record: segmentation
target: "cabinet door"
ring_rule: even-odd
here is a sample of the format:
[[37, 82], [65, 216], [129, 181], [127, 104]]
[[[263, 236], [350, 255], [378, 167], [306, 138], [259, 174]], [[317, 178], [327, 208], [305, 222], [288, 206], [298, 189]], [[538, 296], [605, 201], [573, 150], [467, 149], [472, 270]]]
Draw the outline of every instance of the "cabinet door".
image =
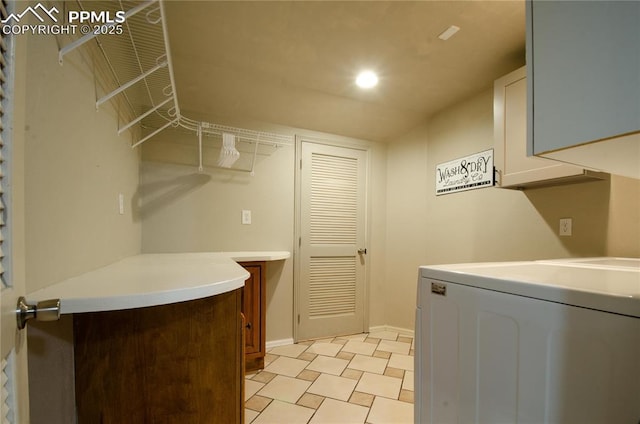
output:
[[640, 1], [527, 1], [527, 63], [530, 80], [530, 100], [529, 117], [531, 121], [529, 140], [531, 153], [536, 155], [587, 143], [640, 132]]
[[496, 168], [499, 174], [498, 181], [499, 186], [506, 188], [510, 187], [520, 188], [575, 181], [576, 179], [596, 177], [603, 178], [606, 174], [588, 173], [581, 167], [565, 164], [561, 162], [533, 156], [526, 156], [526, 136], [527, 116], [526, 103], [527, 95], [526, 68], [522, 67], [495, 81], [494, 86], [494, 147]]
[[261, 348], [261, 293], [261, 268], [257, 265], [245, 265], [242, 266], [250, 273], [250, 277], [245, 282], [243, 297], [243, 312], [245, 316], [245, 354], [251, 354], [260, 352]]
[[243, 290], [242, 310], [245, 317], [245, 363], [246, 371], [253, 371], [264, 368], [264, 359], [266, 352], [266, 287], [265, 262], [245, 262], [240, 264], [250, 273], [250, 277], [245, 281], [245, 286]]

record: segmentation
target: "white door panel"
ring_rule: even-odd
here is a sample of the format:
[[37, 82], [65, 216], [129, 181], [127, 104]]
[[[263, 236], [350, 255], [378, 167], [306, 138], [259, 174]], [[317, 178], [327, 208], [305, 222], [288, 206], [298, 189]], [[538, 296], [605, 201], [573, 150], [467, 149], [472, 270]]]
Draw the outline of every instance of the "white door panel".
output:
[[359, 249], [365, 248], [365, 223], [367, 152], [363, 150], [304, 142], [301, 147], [300, 198], [300, 211], [299, 278], [297, 283], [299, 320], [298, 339], [305, 339], [363, 332], [364, 328], [365, 305], [364, 300], [366, 255], [357, 253]]

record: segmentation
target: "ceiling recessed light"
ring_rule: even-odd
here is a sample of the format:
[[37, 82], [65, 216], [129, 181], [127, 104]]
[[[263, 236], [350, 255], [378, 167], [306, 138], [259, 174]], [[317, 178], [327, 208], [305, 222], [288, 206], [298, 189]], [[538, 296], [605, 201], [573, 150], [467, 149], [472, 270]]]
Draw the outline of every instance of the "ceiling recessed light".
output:
[[356, 83], [359, 87], [364, 88], [371, 88], [377, 85], [378, 81], [378, 77], [374, 72], [370, 71], [363, 71], [358, 75], [356, 79]]
[[459, 26], [452, 25], [451, 26], [441, 33], [438, 37], [440, 39], [444, 41], [448, 40], [450, 38], [460, 30]]

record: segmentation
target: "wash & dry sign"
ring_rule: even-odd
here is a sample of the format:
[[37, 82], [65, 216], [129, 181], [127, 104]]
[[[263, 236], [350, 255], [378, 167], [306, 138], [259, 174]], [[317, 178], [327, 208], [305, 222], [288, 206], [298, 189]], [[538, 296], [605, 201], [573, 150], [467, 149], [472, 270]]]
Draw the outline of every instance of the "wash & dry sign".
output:
[[462, 158], [443, 163], [436, 166], [436, 195], [446, 194], [473, 189], [494, 186], [493, 148], [485, 151]]

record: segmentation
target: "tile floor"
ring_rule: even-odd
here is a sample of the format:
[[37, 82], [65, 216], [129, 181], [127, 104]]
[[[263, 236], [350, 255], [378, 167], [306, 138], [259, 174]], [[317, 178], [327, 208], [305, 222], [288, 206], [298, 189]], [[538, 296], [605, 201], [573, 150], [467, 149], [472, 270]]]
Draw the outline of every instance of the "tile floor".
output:
[[394, 332], [380, 332], [312, 341], [272, 348], [267, 353], [264, 370], [245, 376], [245, 423], [260, 424], [270, 423], [277, 424], [413, 424], [413, 401], [414, 397], [413, 376], [413, 339]]

